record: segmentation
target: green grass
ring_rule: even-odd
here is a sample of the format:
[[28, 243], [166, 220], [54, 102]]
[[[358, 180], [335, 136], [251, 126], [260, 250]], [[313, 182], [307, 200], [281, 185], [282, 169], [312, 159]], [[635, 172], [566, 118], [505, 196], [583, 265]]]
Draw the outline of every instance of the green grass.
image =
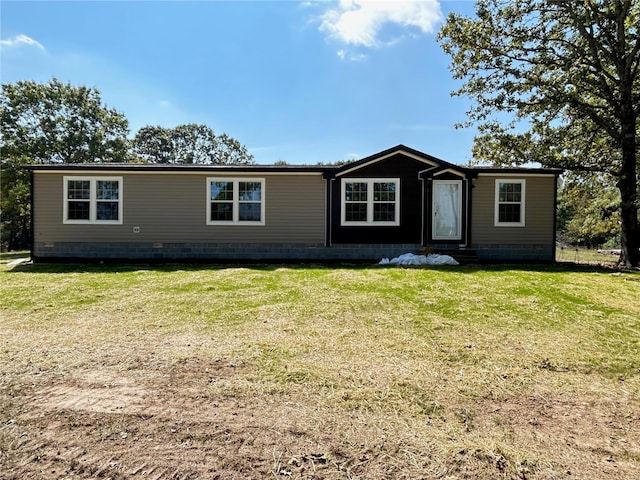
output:
[[[486, 426], [479, 404], [517, 399], [580, 395], [582, 401], [597, 404], [614, 395], [640, 398], [640, 273], [589, 266], [485, 266], [425, 268], [390, 268], [362, 266], [237, 266], [232, 267], [53, 265], [35, 264], [0, 270], [2, 307], [0, 367], [16, 372], [55, 368], [62, 372], [110, 359], [121, 369], [137, 369], [147, 351], [169, 364], [192, 358], [224, 359], [245, 367], [242, 374], [204, 387], [206, 395], [251, 399], [275, 394], [333, 414], [333, 423], [343, 426], [351, 415], [363, 415], [396, 425], [398, 438], [404, 438], [400, 425], [417, 435], [433, 421], [447, 420], [431, 440], [454, 458], [507, 459], [515, 470], [543, 462], [552, 455], [515, 442], [501, 425]], [[119, 357], [114, 352], [120, 351], [128, 344], [132, 354]]]
[[[128, 328], [133, 329], [163, 325], [171, 329], [196, 328], [217, 334], [263, 330], [272, 322], [277, 330], [268, 332], [261, 343], [282, 347], [300, 361], [329, 348], [336, 355], [350, 355], [353, 348], [362, 348], [365, 339], [382, 344], [385, 355], [399, 346], [410, 338], [413, 343], [430, 343], [432, 352], [444, 359], [507, 364], [527, 368], [547, 358], [560, 368], [613, 375], [634, 376], [640, 372], [640, 355], [631, 355], [639, 349], [640, 277], [637, 273], [557, 266], [535, 267], [482, 267], [423, 269], [408, 269], [369, 267], [262, 267], [202, 268], [173, 266], [146, 268], [135, 266], [114, 267], [61, 265], [33, 265], [2, 271], [2, 301], [4, 314], [14, 328], [46, 329], [74, 321], [88, 312], [128, 320]], [[237, 348], [244, 351], [247, 345], [241, 341]]]
[[568, 246], [569, 247], [556, 248], [556, 260], [559, 262], [567, 262], [583, 264], [616, 265], [620, 256], [618, 255], [607, 253], [599, 253], [597, 249], [592, 249], [580, 247]]

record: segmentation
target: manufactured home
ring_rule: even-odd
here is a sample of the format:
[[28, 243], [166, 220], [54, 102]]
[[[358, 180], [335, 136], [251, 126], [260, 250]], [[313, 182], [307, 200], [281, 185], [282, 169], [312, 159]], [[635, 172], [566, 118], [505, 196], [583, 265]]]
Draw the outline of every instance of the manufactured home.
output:
[[234, 166], [155, 164], [61, 164], [32, 166], [32, 258], [36, 261], [74, 261], [78, 260], [256, 262], [295, 261], [377, 261], [385, 257], [430, 250], [472, 255], [481, 261], [516, 262], [553, 262], [555, 258], [555, 219], [558, 170], [531, 168], [468, 168], [450, 163], [402, 145], [397, 146], [343, 166], [257, 165]]

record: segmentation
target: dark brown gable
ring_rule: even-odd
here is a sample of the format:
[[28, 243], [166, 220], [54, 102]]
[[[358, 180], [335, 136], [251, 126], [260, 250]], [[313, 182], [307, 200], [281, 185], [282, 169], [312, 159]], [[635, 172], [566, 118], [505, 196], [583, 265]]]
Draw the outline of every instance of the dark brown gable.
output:
[[[378, 160], [367, 162], [353, 168], [344, 170], [330, 180], [330, 212], [331, 244], [350, 243], [394, 243], [421, 243], [422, 207], [422, 182], [419, 178], [419, 172], [430, 164], [401, 152], [397, 152]], [[342, 187], [345, 179], [399, 179], [399, 226], [348, 226], [340, 224], [343, 205], [342, 198]]]

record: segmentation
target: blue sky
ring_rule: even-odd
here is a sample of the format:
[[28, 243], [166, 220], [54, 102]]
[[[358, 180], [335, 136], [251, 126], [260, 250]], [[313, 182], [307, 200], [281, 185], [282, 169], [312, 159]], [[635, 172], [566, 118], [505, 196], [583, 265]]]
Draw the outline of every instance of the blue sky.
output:
[[1, 1], [0, 76], [3, 84], [23, 80], [46, 82], [54, 76], [63, 81], [98, 88], [105, 104], [126, 115], [132, 134], [145, 125], [174, 126], [187, 123], [201, 123], [237, 139], [247, 147], [258, 163], [270, 164], [281, 159], [295, 165], [361, 158], [401, 143], [453, 163], [466, 163], [470, 160], [474, 129], [454, 129], [454, 123], [464, 121], [469, 100], [449, 95], [459, 84], [453, 81], [448, 68], [450, 61], [436, 42], [436, 34], [449, 11], [473, 15], [473, 1], [379, 1], [353, 0], [310, 2], [284, 1], [106, 1]]

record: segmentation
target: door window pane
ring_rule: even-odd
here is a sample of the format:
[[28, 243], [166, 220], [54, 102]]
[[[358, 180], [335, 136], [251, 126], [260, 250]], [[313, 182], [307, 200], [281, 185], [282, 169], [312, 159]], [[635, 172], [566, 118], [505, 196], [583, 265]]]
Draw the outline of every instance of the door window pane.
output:
[[442, 182], [434, 183], [434, 216], [433, 225], [434, 229], [433, 236], [437, 239], [460, 239], [460, 184], [451, 182]]

